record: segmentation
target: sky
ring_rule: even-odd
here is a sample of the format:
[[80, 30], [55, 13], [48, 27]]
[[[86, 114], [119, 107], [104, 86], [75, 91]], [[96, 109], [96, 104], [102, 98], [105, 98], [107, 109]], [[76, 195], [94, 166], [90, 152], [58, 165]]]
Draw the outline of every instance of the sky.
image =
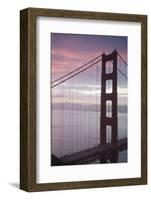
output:
[[[72, 71], [76, 69], [80, 66], [84, 64], [103, 53], [108, 54], [112, 52], [116, 49], [117, 51], [124, 59], [127, 63], [127, 37], [123, 36], [115, 36], [93, 35], [72, 34], [60, 33], [51, 33], [51, 77], [53, 81]], [[99, 80], [101, 72], [100, 63], [98, 69], [96, 68], [86, 71], [80, 75], [68, 81], [63, 83], [52, 90], [53, 103], [56, 104], [55, 108], [64, 102], [70, 107], [69, 104], [71, 100], [71, 92], [72, 94], [72, 102], [76, 108], [81, 104], [87, 106], [94, 104], [94, 110], [96, 110], [98, 102], [97, 98], [92, 102], [90, 102], [90, 95], [94, 95], [100, 98], [100, 84], [101, 80]], [[126, 107], [127, 101], [127, 80], [120, 74], [118, 82], [118, 92], [120, 95], [119, 100], [119, 104], [124, 107]], [[127, 74], [127, 66], [120, 61], [118, 64], [118, 68], [122, 71]], [[63, 93], [62, 92], [61, 87], [65, 87]], [[111, 62], [107, 67], [111, 67]]]
[[54, 80], [59, 77], [71, 71], [81, 65], [101, 54], [103, 53], [103, 52], [107, 54], [112, 52], [115, 48], [123, 57], [127, 62], [127, 37], [123, 36], [106, 36], [96, 35], [74, 34], [52, 33], [51, 34], [51, 43], [52, 73], [52, 80]]

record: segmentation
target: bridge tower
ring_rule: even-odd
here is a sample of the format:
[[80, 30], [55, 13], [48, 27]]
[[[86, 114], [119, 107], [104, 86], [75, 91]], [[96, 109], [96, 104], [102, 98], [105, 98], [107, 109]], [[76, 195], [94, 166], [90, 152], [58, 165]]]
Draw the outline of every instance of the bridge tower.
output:
[[[117, 117], [117, 52], [115, 49], [112, 53], [107, 55], [105, 54], [102, 55], [102, 62], [101, 87], [101, 111], [100, 130], [100, 144], [106, 144], [107, 142], [107, 127], [108, 125], [111, 131], [111, 144], [116, 145], [117, 145], [118, 141], [118, 136]], [[107, 73], [107, 68], [106, 64], [107, 62], [111, 62], [112, 64], [112, 69], [113, 69], [111, 73]], [[111, 110], [111, 117], [107, 116], [107, 102], [110, 102]], [[111, 83], [111, 88], [112, 92], [110, 94], [107, 90], [107, 81], [110, 81]]]

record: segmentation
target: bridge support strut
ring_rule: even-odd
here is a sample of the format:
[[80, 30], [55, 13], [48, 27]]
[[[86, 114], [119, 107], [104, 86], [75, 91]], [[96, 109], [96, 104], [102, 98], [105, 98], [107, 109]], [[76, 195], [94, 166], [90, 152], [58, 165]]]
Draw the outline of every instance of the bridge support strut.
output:
[[[107, 144], [107, 126], [109, 126], [111, 131], [111, 144], [115, 146], [118, 144], [118, 131], [117, 112], [117, 54], [116, 50], [109, 54], [108, 55], [104, 54], [102, 56], [102, 65], [101, 84], [101, 110], [100, 129], [100, 144]], [[111, 152], [110, 157], [110, 161], [112, 162], [114, 161], [115, 163], [115, 159], [118, 159], [118, 152]], [[111, 111], [111, 117], [108, 117], [107, 114], [107, 101], [110, 102], [112, 108]], [[107, 73], [107, 65], [106, 67], [107, 62], [111, 62], [113, 66], [113, 70], [111, 73]], [[111, 84], [110, 88], [112, 92], [110, 94], [107, 90], [107, 81], [111, 80]], [[103, 161], [103, 163], [109, 158], [103, 157], [100, 158], [101, 164]]]

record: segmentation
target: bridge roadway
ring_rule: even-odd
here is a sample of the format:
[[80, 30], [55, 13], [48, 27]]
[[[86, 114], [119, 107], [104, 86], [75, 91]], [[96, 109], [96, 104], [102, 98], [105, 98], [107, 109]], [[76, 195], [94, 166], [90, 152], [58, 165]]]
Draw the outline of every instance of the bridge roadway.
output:
[[98, 159], [100, 160], [102, 156], [106, 156], [106, 159], [108, 159], [112, 152], [117, 151], [122, 151], [127, 149], [127, 138], [124, 138], [119, 140], [117, 145], [113, 145], [109, 143], [107, 144], [102, 144], [85, 150], [79, 151], [81, 152], [76, 152], [69, 155], [66, 155], [60, 158], [59, 159], [65, 164], [63, 165], [67, 165], [91, 163], [97, 160]]

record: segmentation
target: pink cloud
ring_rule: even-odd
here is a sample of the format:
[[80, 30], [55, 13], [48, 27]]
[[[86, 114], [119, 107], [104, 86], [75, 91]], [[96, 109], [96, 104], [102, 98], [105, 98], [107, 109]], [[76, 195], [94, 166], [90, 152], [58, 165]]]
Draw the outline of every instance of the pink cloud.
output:
[[92, 58], [97, 56], [102, 53], [102, 50], [94, 52], [95, 51], [91, 52], [82, 52], [71, 50], [63, 49], [59, 48], [61, 49], [53, 49], [51, 53], [52, 57], [55, 56], [60, 56], [67, 59], [73, 59], [71, 58], [82, 59], [80, 58], [87, 59], [92, 59]]
[[[102, 52], [91, 52], [83, 53], [73, 50], [70, 51], [70, 50], [59, 48], [55, 49], [52, 49], [51, 55], [52, 57], [52, 69], [53, 77], [55, 77], [55, 79], [69, 72], [70, 72], [78, 67], [79, 67], [92, 59], [99, 55], [101, 55]], [[59, 58], [60, 56], [61, 58], [61, 59]], [[57, 58], [58, 55], [58, 60]]]
[[[55, 79], [77, 68], [94, 58], [98, 56], [99, 55], [101, 55], [103, 51], [102, 50], [98, 51], [89, 52], [85, 53], [83, 53], [73, 50], [70, 51], [70, 50], [59, 48], [55, 49], [52, 49], [51, 55], [52, 57], [52, 69], [53, 77], [55, 77]], [[127, 61], [127, 55], [125, 52], [121, 52], [121, 56]], [[110, 50], [106, 50], [105, 54], [111, 53]], [[58, 58], [57, 60], [57, 56], [59, 56]], [[59, 58], [60, 56], [61, 58], [61, 59]]]

